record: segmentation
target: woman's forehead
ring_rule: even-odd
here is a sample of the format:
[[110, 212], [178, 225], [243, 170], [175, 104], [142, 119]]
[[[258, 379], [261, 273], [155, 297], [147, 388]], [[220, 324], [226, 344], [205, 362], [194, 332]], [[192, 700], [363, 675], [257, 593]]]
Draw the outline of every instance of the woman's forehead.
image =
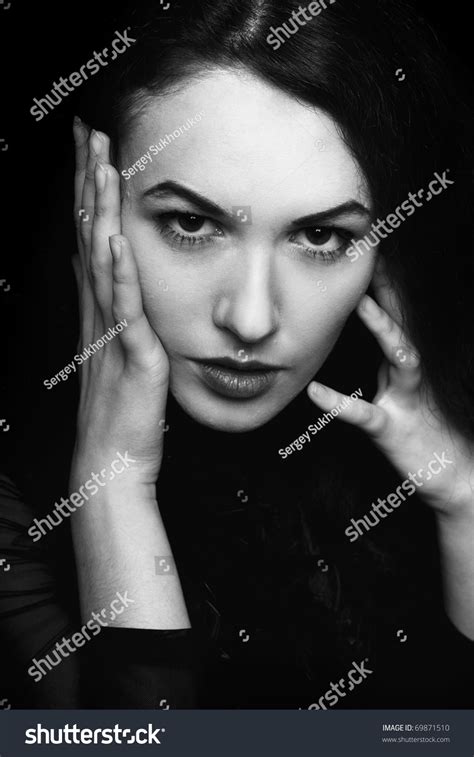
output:
[[222, 194], [221, 201], [243, 202], [240, 192], [257, 201], [261, 194], [285, 192], [288, 202], [310, 191], [316, 199], [322, 195], [335, 204], [348, 195], [364, 203], [368, 201], [367, 187], [360, 170], [333, 119], [322, 110], [299, 102], [282, 91], [247, 72], [228, 70], [216, 70], [192, 81], [173, 93], [152, 99], [135, 121], [121, 152], [121, 167], [132, 165], [156, 145], [155, 158], [133, 178], [137, 189], [144, 190], [160, 177], [190, 183], [204, 189]]

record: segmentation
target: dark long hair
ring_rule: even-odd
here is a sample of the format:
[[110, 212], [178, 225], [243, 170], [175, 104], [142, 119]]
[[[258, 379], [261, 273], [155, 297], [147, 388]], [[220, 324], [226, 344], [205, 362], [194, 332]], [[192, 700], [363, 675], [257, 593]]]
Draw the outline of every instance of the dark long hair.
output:
[[[373, 197], [376, 217], [384, 218], [406, 199], [448, 168], [453, 185], [421, 208], [380, 245], [379, 252], [385, 259], [389, 276], [402, 304], [405, 327], [422, 358], [425, 382], [445, 419], [471, 439], [474, 435], [472, 307], [473, 191], [472, 120], [466, 83], [430, 27], [407, 2], [396, 0], [336, 0], [276, 50], [266, 41], [272, 27], [281, 27], [299, 4], [288, 0], [174, 0], [166, 11], [156, 4], [129, 17], [137, 43], [102, 76], [104, 86], [91, 111], [85, 103], [82, 116], [94, 126], [110, 133], [117, 157], [121, 141], [148, 100], [169, 92], [205, 70], [227, 67], [246, 69], [298, 100], [323, 109], [337, 122], [346, 143], [365, 174]], [[258, 522], [261, 552], [272, 555], [273, 582], [257, 584], [268, 607], [292, 606], [286, 636], [306, 661], [330, 640], [336, 645], [338, 660], [351, 655], [356, 643], [366, 650], [378, 622], [394, 607], [394, 593], [412, 610], [417, 598], [412, 569], [417, 538], [417, 519], [426, 517], [423, 508], [411, 504], [350, 546], [343, 530], [352, 515], [368, 511], [373, 500], [393, 490], [394, 472], [359, 431], [334, 423], [315, 438], [310, 449], [283, 463], [275, 451], [298, 436], [319, 415], [303, 394], [262, 430], [215, 443], [216, 433], [203, 428], [182, 433], [182, 411], [171, 402], [170, 452], [159, 484], [160, 497], [174, 500], [168, 514], [171, 535], [178, 495], [187, 496], [179, 479], [187, 450], [197, 469], [226, 471], [227, 493], [237, 506], [236, 492], [244, 490], [241, 461], [234, 465], [241, 473], [232, 478], [227, 460], [236, 449], [258, 473], [250, 510]], [[373, 340], [351, 316], [334, 351], [319, 373], [319, 379], [349, 393], [361, 386], [369, 400], [375, 390], [375, 373], [381, 355]], [[213, 583], [226, 561], [227, 540], [214, 539], [211, 559], [188, 543], [186, 551], [176, 538], [176, 554]], [[435, 549], [424, 548], [417, 558], [420, 581], [430, 582], [436, 560]], [[215, 510], [207, 521], [200, 505], [192, 526], [209, 542]], [[317, 642], [306, 637], [304, 630], [313, 614], [323, 628]], [[204, 499], [210, 485], [208, 477], [197, 499]], [[323, 573], [323, 557], [333, 569]], [[237, 579], [232, 589], [244, 593]], [[412, 534], [401, 542], [399, 533]], [[362, 617], [369, 631], [361, 631]]]

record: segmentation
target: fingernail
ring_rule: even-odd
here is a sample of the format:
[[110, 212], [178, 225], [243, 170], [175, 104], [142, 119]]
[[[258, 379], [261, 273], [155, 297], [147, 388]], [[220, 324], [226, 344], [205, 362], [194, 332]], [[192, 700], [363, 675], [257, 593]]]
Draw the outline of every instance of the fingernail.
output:
[[364, 312], [369, 315], [376, 315], [378, 312], [378, 307], [374, 301], [368, 296], [364, 296], [359, 305], [359, 308]]
[[323, 395], [328, 393], [328, 390], [322, 385], [316, 382], [311, 382], [310, 387], [309, 387], [311, 392], [315, 394]]
[[102, 149], [105, 142], [104, 136], [99, 132], [95, 130], [92, 130], [91, 135], [90, 141], [90, 145], [92, 152], [98, 155]]
[[105, 189], [107, 177], [107, 171], [105, 165], [102, 160], [98, 159], [96, 163], [95, 174], [95, 179], [97, 188], [99, 193], [102, 193]]
[[73, 123], [73, 132], [74, 138], [77, 144], [79, 138], [83, 139], [87, 139], [87, 129], [82, 121], [79, 116], [74, 116]]

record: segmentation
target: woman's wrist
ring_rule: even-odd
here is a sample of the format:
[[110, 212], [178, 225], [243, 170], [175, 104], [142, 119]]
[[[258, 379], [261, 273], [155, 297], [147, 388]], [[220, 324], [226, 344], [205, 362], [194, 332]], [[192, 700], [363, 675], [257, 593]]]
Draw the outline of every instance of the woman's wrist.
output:
[[[129, 628], [166, 629], [189, 628], [190, 624], [179, 579], [167, 535], [155, 496], [155, 486], [137, 479], [136, 475], [124, 473], [108, 482], [95, 493], [91, 501], [84, 504], [71, 520], [71, 524], [76, 561], [82, 614], [84, 619], [99, 608], [106, 608], [117, 592], [128, 592], [132, 606], [115, 620], [114, 625]], [[74, 487], [89, 466], [74, 467], [71, 483]]]
[[457, 507], [450, 513], [443, 513], [436, 516], [441, 563], [445, 605], [448, 616], [457, 629], [470, 639], [474, 639], [474, 504], [469, 502], [470, 506]]
[[461, 532], [466, 530], [471, 533], [474, 528], [474, 492], [468, 497], [450, 502], [447, 508], [440, 511], [435, 511], [435, 518], [439, 530], [445, 530], [448, 532]]
[[120, 486], [127, 484], [129, 487], [147, 488], [153, 491], [157, 481], [161, 464], [161, 456], [151, 462], [138, 459], [136, 454], [127, 449], [123, 449], [119, 444], [107, 450], [99, 450], [89, 449], [81, 450], [76, 446], [71, 466], [70, 479], [70, 491], [85, 485], [89, 482], [87, 488], [101, 489], [108, 488], [111, 482], [120, 482]]

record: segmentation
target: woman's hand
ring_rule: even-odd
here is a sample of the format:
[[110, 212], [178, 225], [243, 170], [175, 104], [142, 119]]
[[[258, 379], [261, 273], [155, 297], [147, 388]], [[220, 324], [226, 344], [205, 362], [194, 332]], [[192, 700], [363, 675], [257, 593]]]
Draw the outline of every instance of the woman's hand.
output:
[[[446, 611], [455, 626], [470, 639], [474, 638], [474, 445], [466, 439], [443, 418], [428, 388], [422, 382], [420, 360], [401, 327], [400, 309], [393, 291], [383, 273], [379, 272], [374, 281], [378, 304], [371, 298], [365, 295], [358, 308], [359, 316], [377, 339], [387, 359], [380, 368], [378, 391], [372, 402], [349, 400], [348, 407], [340, 411], [341, 418], [363, 429], [390, 460], [403, 479], [409, 478], [417, 487], [417, 492], [434, 510], [436, 517]], [[309, 397], [321, 408], [328, 412], [346, 399], [344, 395], [313, 382], [308, 387]]]
[[[104, 134], [89, 130], [80, 122], [75, 122], [74, 131], [76, 146], [75, 203], [74, 209], [79, 255], [73, 260], [79, 292], [81, 329], [79, 349], [86, 358], [80, 370], [81, 385], [74, 467], [83, 467], [96, 460], [111, 462], [118, 452], [127, 453], [134, 460], [133, 474], [139, 481], [150, 486], [155, 484], [162, 459], [163, 430], [168, 383], [169, 366], [166, 354], [144, 312], [136, 262], [130, 244], [121, 233], [120, 175], [109, 162], [109, 138]], [[96, 352], [87, 357], [83, 351], [122, 321], [127, 323], [122, 331], [113, 336]]]
[[[82, 124], [74, 126], [76, 149], [75, 213], [79, 252], [74, 264], [80, 297], [81, 335], [79, 350], [83, 351], [122, 321], [126, 326], [86, 359], [82, 366], [77, 438], [70, 479], [70, 490], [85, 499], [72, 515], [71, 523], [83, 619], [90, 618], [92, 612], [108, 607], [117, 590], [129, 596], [131, 607], [114, 620], [114, 625], [130, 628], [166, 629], [189, 628], [190, 623], [179, 578], [173, 566], [172, 552], [156, 498], [156, 483], [162, 459], [163, 429], [169, 370], [167, 355], [144, 313], [136, 263], [130, 244], [121, 234], [121, 210], [118, 172], [109, 164], [109, 141], [106, 135], [88, 131]], [[107, 474], [117, 454], [127, 455], [128, 470], [116, 476]], [[164, 558], [173, 567], [161, 582], [156, 561]], [[96, 492], [88, 493], [91, 476], [97, 481]], [[107, 476], [104, 484], [93, 470]]]
[[[404, 479], [413, 474], [412, 481], [417, 482], [417, 493], [441, 516], [459, 516], [473, 522], [474, 513], [474, 445], [461, 436], [441, 415], [428, 388], [422, 382], [420, 360], [399, 324], [401, 320], [394, 293], [383, 274], [379, 272], [374, 282], [377, 297], [382, 306], [366, 295], [358, 306], [358, 314], [376, 338], [386, 358], [379, 372], [378, 391], [372, 402], [348, 399], [348, 407], [340, 411], [340, 417], [365, 431], [388, 458]], [[308, 388], [308, 394], [315, 404], [326, 412], [345, 401], [346, 396], [313, 381]]]

